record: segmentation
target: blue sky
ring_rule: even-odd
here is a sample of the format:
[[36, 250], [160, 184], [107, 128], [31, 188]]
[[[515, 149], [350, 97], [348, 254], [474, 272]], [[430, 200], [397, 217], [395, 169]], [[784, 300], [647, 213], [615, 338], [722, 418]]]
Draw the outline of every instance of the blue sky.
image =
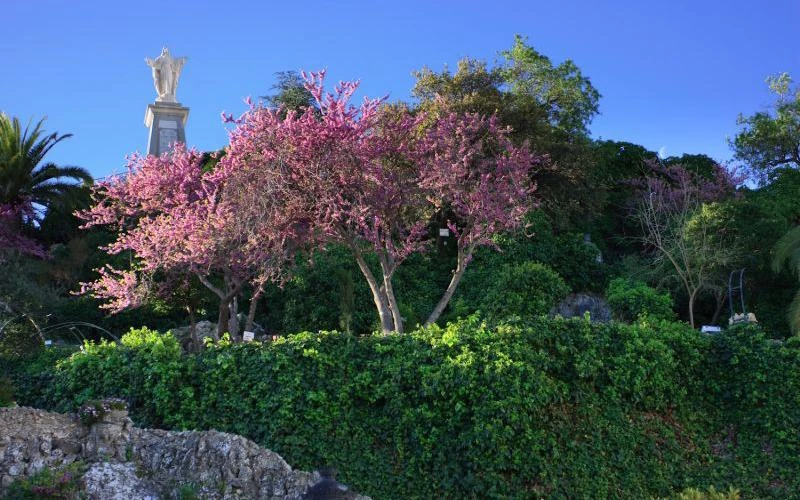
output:
[[49, 158], [59, 164], [81, 165], [98, 177], [124, 169], [124, 155], [146, 148], [147, 132], [143, 124], [145, 108], [155, 97], [150, 71], [143, 58], [157, 56], [165, 44], [175, 56], [189, 56], [178, 89], [178, 100], [191, 109], [187, 127], [187, 143], [204, 150], [218, 149], [226, 143], [226, 132], [219, 118], [222, 111], [238, 114], [245, 110], [244, 97], [267, 94], [278, 70], [328, 68], [330, 80], [361, 79], [363, 94], [407, 101], [413, 82], [412, 71], [426, 65], [438, 71], [446, 64], [453, 69], [464, 55], [494, 61], [499, 51], [511, 46], [515, 32], [529, 37], [529, 43], [556, 62], [571, 57], [601, 93], [600, 114], [591, 125], [592, 136], [638, 143], [656, 151], [663, 147], [666, 154], [705, 153], [723, 162], [731, 157], [725, 138], [735, 135], [738, 112], [752, 113], [771, 103], [764, 81], [767, 75], [785, 71], [800, 77], [800, 1], [671, 1], [667, 2], [527, 1], [313, 2], [159, 1], [113, 2], [0, 0], [3, 5], [1, 27], [0, 110], [25, 120], [47, 116], [46, 130], [73, 133], [74, 137], [56, 146]]

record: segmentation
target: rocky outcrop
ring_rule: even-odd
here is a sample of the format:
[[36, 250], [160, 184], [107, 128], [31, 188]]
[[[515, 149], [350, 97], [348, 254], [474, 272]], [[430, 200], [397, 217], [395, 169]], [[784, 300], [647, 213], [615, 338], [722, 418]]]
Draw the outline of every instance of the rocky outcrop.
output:
[[276, 453], [260, 447], [253, 442], [237, 435], [213, 431], [170, 432], [161, 430], [134, 429], [131, 436], [133, 459], [149, 472], [161, 483], [177, 482], [196, 485], [205, 498], [212, 498], [216, 491], [221, 491], [225, 497], [261, 498], [265, 499], [300, 498], [307, 488], [315, 483], [320, 477], [307, 472], [295, 471]]
[[589, 312], [589, 317], [592, 322], [606, 323], [611, 320], [611, 309], [607, 302], [601, 297], [593, 294], [585, 293], [570, 294], [550, 311], [550, 316], [560, 316], [564, 318], [582, 317]]
[[82, 478], [84, 496], [88, 499], [97, 500], [155, 500], [159, 499], [158, 487], [150, 481], [139, 477], [134, 462], [120, 463], [99, 462], [91, 465]]
[[29, 476], [45, 468], [69, 464], [83, 457], [90, 430], [82, 425], [75, 416], [50, 413], [30, 408], [0, 408], [0, 488], [6, 487], [17, 478]]
[[[86, 427], [75, 415], [50, 413], [30, 408], [0, 408], [0, 492], [17, 478], [29, 476], [47, 467], [52, 468], [83, 459], [91, 464], [82, 481], [87, 498], [174, 498], [181, 489], [190, 488], [197, 498], [216, 499], [243, 498], [272, 499], [300, 499], [323, 479], [319, 474], [293, 470], [279, 455], [241, 436], [214, 431], [195, 431], [177, 432], [135, 428], [124, 410], [112, 410], [102, 415], [100, 420]], [[347, 491], [348, 498], [367, 498]]]

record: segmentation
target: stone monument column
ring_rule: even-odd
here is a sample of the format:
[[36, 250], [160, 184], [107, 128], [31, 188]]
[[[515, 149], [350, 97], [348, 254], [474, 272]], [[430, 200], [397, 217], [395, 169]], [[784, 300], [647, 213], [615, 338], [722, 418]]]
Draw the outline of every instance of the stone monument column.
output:
[[160, 56], [154, 59], [146, 58], [146, 62], [152, 69], [152, 75], [157, 95], [156, 102], [147, 106], [144, 123], [149, 130], [147, 154], [154, 155], [159, 155], [168, 151], [176, 141], [186, 143], [185, 126], [189, 112], [189, 108], [182, 106], [176, 99], [176, 91], [181, 70], [187, 59], [187, 57], [173, 58], [167, 48], [163, 48]]

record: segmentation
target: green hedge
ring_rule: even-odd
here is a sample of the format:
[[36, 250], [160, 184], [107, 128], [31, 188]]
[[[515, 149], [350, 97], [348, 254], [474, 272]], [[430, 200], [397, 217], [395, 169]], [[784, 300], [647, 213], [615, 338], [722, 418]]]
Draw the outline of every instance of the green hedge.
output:
[[[641, 498], [670, 496], [687, 487], [741, 488], [747, 497], [784, 497], [799, 489], [800, 377], [798, 349], [769, 343], [757, 329], [737, 329], [711, 339], [680, 324], [647, 319], [636, 324], [593, 325], [583, 320], [527, 319], [490, 328], [474, 317], [451, 325], [398, 336], [360, 338], [331, 332], [297, 334], [266, 345], [217, 345], [195, 355], [183, 355], [173, 337], [142, 329], [128, 334], [122, 344], [92, 344], [39, 374], [46, 383], [19, 391], [27, 401], [60, 411], [71, 410], [87, 399], [115, 396], [129, 400], [137, 424], [174, 428], [213, 428], [245, 435], [281, 454], [291, 464], [306, 470], [329, 464], [339, 468], [342, 481], [375, 498]], [[7, 376], [23, 386], [30, 383], [17, 362], [3, 364]]]

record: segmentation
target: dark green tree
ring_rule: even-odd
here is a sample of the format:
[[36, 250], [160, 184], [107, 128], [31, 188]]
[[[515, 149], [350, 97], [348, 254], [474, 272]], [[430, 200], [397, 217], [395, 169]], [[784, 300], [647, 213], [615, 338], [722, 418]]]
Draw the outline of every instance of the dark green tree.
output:
[[313, 96], [309, 90], [305, 87], [303, 78], [297, 71], [291, 70], [275, 72], [276, 82], [271, 88], [273, 93], [262, 97], [267, 102], [270, 107], [281, 108], [285, 111], [291, 110], [301, 112], [308, 108], [312, 108], [316, 109], [316, 104]]
[[588, 77], [584, 76], [576, 64], [568, 59], [555, 66], [550, 59], [537, 51], [527, 43], [526, 38], [516, 34], [512, 48], [501, 53], [506, 60], [500, 70], [504, 83], [508, 85], [513, 95], [532, 98], [546, 114], [551, 125], [570, 135], [588, 135], [588, 126], [598, 111], [599, 92], [592, 85]]
[[750, 116], [740, 115], [737, 121], [742, 128], [730, 143], [735, 153], [735, 158], [750, 166], [762, 181], [771, 180], [777, 169], [783, 167], [800, 168], [800, 89], [792, 87], [792, 79], [787, 73], [770, 77], [766, 80], [771, 90], [777, 99], [770, 109], [758, 112]]

